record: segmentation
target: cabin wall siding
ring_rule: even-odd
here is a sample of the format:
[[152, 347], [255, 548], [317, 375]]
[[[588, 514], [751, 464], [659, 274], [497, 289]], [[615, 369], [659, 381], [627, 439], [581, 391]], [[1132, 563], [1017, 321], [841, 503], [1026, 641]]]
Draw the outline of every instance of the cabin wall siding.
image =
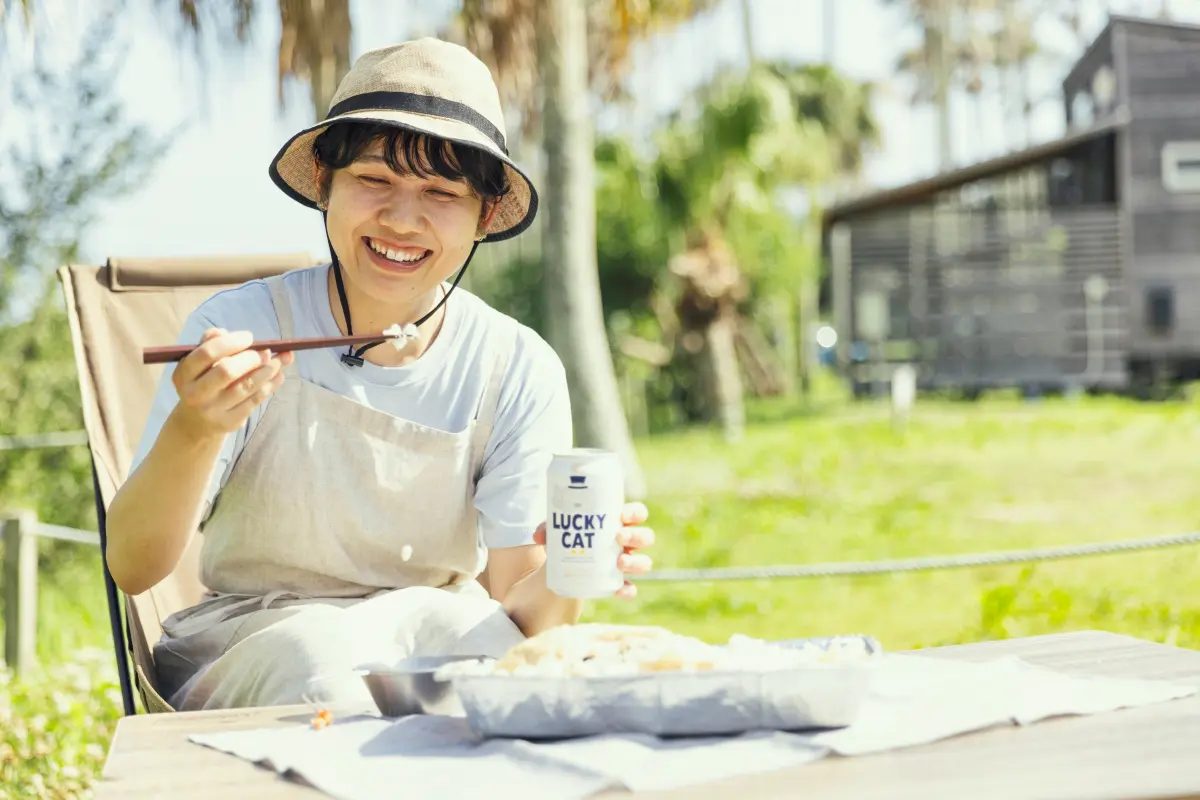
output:
[[[1131, 353], [1134, 358], [1164, 358], [1193, 356], [1200, 352], [1200, 192], [1174, 192], [1164, 184], [1162, 155], [1165, 144], [1176, 141], [1200, 141], [1200, 31], [1124, 23], [1121, 60], [1129, 90], [1128, 104], [1130, 120], [1126, 134], [1130, 160], [1130, 176], [1125, 199], [1131, 220], [1129, 287], [1132, 330]], [[1169, 333], [1155, 333], [1150, 326], [1148, 298], [1151, 290], [1166, 288], [1173, 293], [1174, 326]]]
[[[997, 216], [925, 205], [877, 212], [852, 221], [851, 282], [851, 338], [869, 349], [866, 362], [850, 368], [856, 380], [865, 383], [886, 379], [889, 362], [916, 362], [924, 386], [1084, 385], [1117, 386], [1125, 384], [1128, 329], [1125, 295], [1121, 283], [1122, 249], [1116, 207], [1044, 210]], [[887, 309], [887, 335], [877, 339], [859, 313], [863, 297], [870, 295], [874, 310]], [[1100, 303], [1088, 304], [1084, 290], [1088, 278], [1102, 275], [1109, 291]]]
[[[1163, 181], [1163, 147], [1173, 141], [1200, 141], [1200, 29], [1114, 18], [1062, 82], [1070, 143], [1014, 157], [1003, 167], [986, 162], [959, 175], [935, 177], [842, 207], [833, 216], [849, 234], [847, 332], [860, 353], [846, 366], [855, 381], [887, 381], [896, 361], [916, 362], [922, 384], [958, 387], [1044, 384], [1125, 387], [1150, 363], [1177, 365], [1200, 378], [1200, 191], [1171, 191]], [[1072, 99], [1077, 92], [1092, 92], [1096, 73], [1111, 67], [1115, 80], [1110, 108], [1097, 108], [1095, 121], [1109, 130], [1091, 133], [1092, 120], [1073, 120]], [[1149, 296], [1165, 289], [1171, 292], [1174, 325], [1168, 333], [1151, 328]], [[885, 336], [872, 340], [861, 316], [867, 311], [883, 314], [889, 326]], [[1108, 288], [1101, 302], [1088, 301], [1084, 288], [1098, 275]]]

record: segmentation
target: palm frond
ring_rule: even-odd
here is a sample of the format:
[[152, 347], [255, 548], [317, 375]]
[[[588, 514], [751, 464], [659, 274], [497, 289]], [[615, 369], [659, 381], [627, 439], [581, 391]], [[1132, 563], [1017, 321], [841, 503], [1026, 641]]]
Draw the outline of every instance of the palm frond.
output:
[[460, 42], [477, 55], [489, 66], [498, 85], [504, 107], [521, 121], [522, 128], [528, 132], [536, 126], [538, 106], [536, 48], [537, 0], [463, 0], [459, 15], [445, 35]]
[[350, 67], [350, 50], [352, 27], [348, 0], [279, 0], [281, 27], [277, 66], [277, 88], [280, 105], [284, 104], [286, 83], [290, 79], [297, 79], [306, 83], [310, 90], [315, 120], [324, 118], [338, 84]]
[[[520, 118], [523, 129], [528, 132], [536, 128], [539, 100], [537, 83], [536, 30], [538, 11], [541, 4], [538, 0], [462, 0], [459, 15], [444, 35], [463, 43], [489, 65], [498, 83], [504, 104]], [[589, 80], [593, 89], [606, 97], [615, 96], [628, 69], [631, 47], [635, 42], [687, 20], [715, 5], [716, 0], [597, 0], [587, 3], [589, 51]]]
[[19, 6], [21, 11], [24, 25], [27, 31], [32, 28], [34, 20], [33, 0], [0, 0], [0, 23], [3, 23], [7, 16], [11, 6]]
[[[280, 107], [285, 103], [285, 88], [289, 80], [298, 80], [306, 84], [310, 91], [314, 117], [322, 119], [339, 82], [350, 67], [351, 20], [348, 0], [276, 0], [281, 27], [277, 58], [277, 90]], [[251, 38], [256, 14], [262, 5], [254, 0], [226, 0], [220, 3], [197, 0], [156, 0], [156, 4], [195, 46], [197, 58], [202, 62], [205, 58], [204, 41], [215, 41], [220, 47], [233, 48], [245, 46]]]

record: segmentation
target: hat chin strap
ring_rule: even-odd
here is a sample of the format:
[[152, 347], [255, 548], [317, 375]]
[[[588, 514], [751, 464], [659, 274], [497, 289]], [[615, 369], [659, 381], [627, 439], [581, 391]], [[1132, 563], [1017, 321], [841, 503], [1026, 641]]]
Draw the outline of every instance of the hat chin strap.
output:
[[[346, 332], [348, 336], [354, 335], [349, 307], [338, 257], [333, 247], [328, 231], [327, 211], [322, 211], [327, 241], [329, 247], [337, 291], [347, 328]], [[459, 283], [484, 237], [476, 239], [467, 258], [455, 277], [449, 290], [447, 290], [434, 308], [413, 323], [418, 327], [431, 318], [446, 302]], [[364, 363], [363, 353], [389, 340], [385, 338], [361, 346], [356, 350], [352, 344], [340, 358], [341, 362], [352, 367], [362, 367]]]

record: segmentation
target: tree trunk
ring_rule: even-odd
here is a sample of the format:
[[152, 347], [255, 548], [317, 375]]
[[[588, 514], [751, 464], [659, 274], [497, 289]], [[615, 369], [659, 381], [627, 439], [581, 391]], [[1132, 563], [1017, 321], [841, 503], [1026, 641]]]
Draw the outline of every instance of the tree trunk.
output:
[[[982, 89], [972, 94], [972, 109], [976, 131], [981, 134], [987, 130], [986, 111], [983, 98], [984, 94]], [[975, 160], [982, 161], [988, 155], [984, 141], [984, 137], [981, 135], [976, 138], [976, 151], [971, 155]]]
[[744, 434], [745, 420], [742, 385], [737, 355], [735, 338], [737, 317], [732, 309], [723, 309], [705, 329], [705, 349], [708, 362], [708, 374], [711, 381], [710, 396], [727, 441], [738, 442]]
[[[735, 341], [737, 357], [750, 391], [757, 397], [773, 397], [785, 394], [785, 373], [779, 354], [755, 324], [739, 314], [735, 319]], [[760, 318], [764, 318], [778, 335], [778, 315], [773, 307], [764, 302], [760, 306]]]
[[794, 344], [797, 370], [797, 382], [800, 397], [807, 402], [811, 397], [814, 363], [810, 333], [819, 314], [819, 287], [820, 279], [818, 275], [810, 275], [810, 271], [806, 268], [798, 279], [796, 292], [791, 296]]
[[546, 217], [543, 262], [545, 266], [544, 284], [549, 340], [564, 363], [571, 392], [576, 441], [583, 446], [600, 447], [620, 454], [625, 470], [626, 493], [631, 499], [643, 496], [646, 489], [622, 407], [602, 312], [596, 256], [593, 147], [587, 74], [587, 34], [583, 0], [548, 0], [538, 8], [538, 64], [543, 94], [543, 143], [546, 169], [541, 208]]
[[756, 53], [755, 42], [753, 32], [753, 18], [750, 6], [750, 0], [740, 0], [740, 5], [742, 29], [748, 67], [753, 68], [756, 62]]
[[836, 40], [837, 27], [836, 6], [834, 0], [823, 0], [822, 7], [822, 50], [824, 63], [831, 67], [835, 66]]
[[942, 31], [937, 33], [937, 73], [934, 79], [934, 105], [937, 115], [937, 166], [944, 172], [954, 166], [954, 127], [950, 118], [950, 87], [949, 60], [947, 52], [946, 32]]
[[1023, 146], [1028, 147], [1032, 144], [1033, 136], [1033, 108], [1030, 69], [1030, 61], [1028, 57], [1022, 57], [1018, 63], [1019, 96], [1021, 104], [1021, 110]]
[[950, 15], [947, 0], [939, 0], [934, 9], [934, 25], [925, 35], [933, 37], [932, 54], [934, 58], [934, 98], [937, 120], [937, 136], [939, 151], [939, 167], [944, 171], [952, 168], [955, 162], [952, 135], [952, 119], [950, 103], [951, 60], [950, 47]]
[[804, 309], [807, 288], [801, 278], [794, 292], [789, 292], [787, 296], [787, 310], [791, 336], [792, 353], [790, 357], [791, 377], [794, 383], [796, 396], [805, 403], [809, 399], [811, 386], [811, 366], [806, 348], [807, 343], [806, 328], [810, 324]]

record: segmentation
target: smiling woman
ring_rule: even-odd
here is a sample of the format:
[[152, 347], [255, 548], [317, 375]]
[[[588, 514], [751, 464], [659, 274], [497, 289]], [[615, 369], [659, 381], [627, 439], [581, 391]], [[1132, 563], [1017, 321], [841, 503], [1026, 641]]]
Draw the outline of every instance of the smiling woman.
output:
[[[173, 569], [197, 528], [203, 533], [201, 580], [211, 595], [167, 619], [155, 651], [156, 687], [177, 708], [193, 709], [317, 701], [370, 705], [356, 664], [425, 655], [498, 655], [526, 636], [579, 617], [580, 603], [549, 591], [544, 566], [546, 475], [551, 456], [572, 446], [570, 407], [563, 364], [540, 336], [456, 285], [480, 242], [510, 238], [527, 228], [538, 208], [535, 188], [507, 155], [498, 93], [486, 66], [463, 48], [429, 38], [366, 53], [342, 81], [326, 119], [290, 138], [271, 164], [270, 177], [291, 198], [322, 212], [331, 261], [216, 293], [189, 316], [179, 341], [204, 343], [164, 372], [129, 478], [109, 505], [107, 558], [114, 578], [129, 595], [145, 591]], [[251, 349], [254, 340], [378, 332], [395, 325], [417, 328], [402, 349], [363, 347], [345, 355], [319, 349], [272, 355]], [[617, 568], [627, 574], [648, 570], [649, 559], [631, 552], [652, 542], [644, 507], [626, 508]]]
[[[383, 123], [359, 121], [334, 124], [318, 136], [312, 149], [318, 173], [319, 205], [325, 213], [327, 233], [334, 258], [332, 277], [343, 314], [338, 323], [347, 334], [354, 333], [349, 308], [361, 309], [372, 328], [387, 324], [382, 315], [400, 312], [401, 318], [423, 321], [431, 314], [433, 332], [442, 324], [435, 315], [444, 299], [437, 287], [456, 271], [461, 275], [496, 210], [498, 200], [507, 193], [510, 183], [500, 162], [477, 149]], [[348, 354], [354, 360], [370, 349], [370, 345]], [[412, 353], [395, 356], [402, 364]]]
[[[337, 323], [348, 336], [354, 332], [350, 309], [355, 308], [371, 330], [388, 324], [387, 314], [422, 325], [428, 320], [431, 337], [441, 328], [440, 310], [458, 280], [444, 294], [437, 287], [454, 273], [461, 277], [510, 183], [498, 160], [474, 148], [381, 122], [349, 121], [330, 126], [313, 142], [313, 160], [318, 173], [318, 205], [325, 213], [325, 226], [334, 260], [331, 276], [342, 314]], [[343, 359], [355, 365], [373, 344], [349, 352]], [[412, 351], [390, 356], [401, 364], [414, 357]], [[386, 350], [381, 350], [376, 362], [386, 362]]]

